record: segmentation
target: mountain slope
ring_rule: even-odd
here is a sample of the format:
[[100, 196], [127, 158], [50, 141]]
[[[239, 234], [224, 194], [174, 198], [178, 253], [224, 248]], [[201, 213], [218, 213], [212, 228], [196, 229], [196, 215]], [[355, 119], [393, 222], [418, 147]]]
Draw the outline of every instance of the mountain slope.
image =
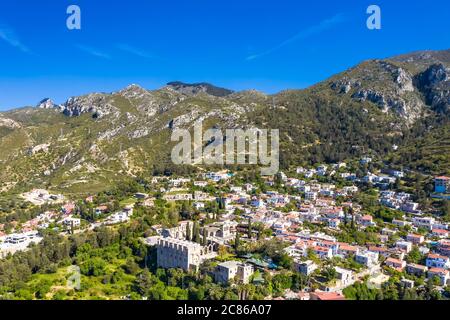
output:
[[[450, 100], [450, 55], [449, 50], [440, 52], [422, 52], [381, 60], [369, 60], [307, 89], [286, 91], [271, 96], [255, 91], [234, 92], [203, 83], [198, 84], [170, 83], [165, 88], [149, 91], [135, 84], [111, 94], [97, 93], [71, 98], [60, 107], [48, 99], [41, 101], [37, 108], [26, 108], [0, 113], [0, 140], [2, 147], [0, 158], [0, 174], [1, 190], [16, 193], [39, 185], [72, 193], [103, 190], [123, 179], [167, 171], [183, 172], [194, 169], [171, 165], [170, 153], [174, 143], [170, 142], [171, 131], [176, 128], [191, 128], [196, 120], [203, 120], [205, 129], [210, 127], [227, 128], [247, 128], [252, 127], [280, 129], [281, 137], [280, 161], [283, 167], [307, 163], [332, 162], [371, 153], [384, 157], [393, 152], [393, 145], [399, 145], [401, 152], [410, 153], [415, 141], [435, 141], [434, 150], [447, 150], [445, 136], [448, 123]], [[435, 166], [429, 166], [425, 169], [434, 173], [449, 173], [445, 158]]]

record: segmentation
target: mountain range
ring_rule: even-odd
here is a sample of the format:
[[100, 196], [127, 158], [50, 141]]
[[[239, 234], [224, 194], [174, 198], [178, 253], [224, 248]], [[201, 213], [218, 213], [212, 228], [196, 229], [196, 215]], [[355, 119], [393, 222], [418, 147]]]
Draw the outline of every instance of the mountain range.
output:
[[63, 105], [57, 105], [50, 99], [44, 99], [35, 107], [27, 107], [0, 113], [0, 138], [2, 149], [0, 156], [0, 192], [15, 193], [25, 191], [32, 187], [41, 186], [69, 193], [85, 193], [105, 190], [118, 181], [134, 177], [173, 172], [187, 172], [196, 168], [177, 167], [171, 164], [170, 153], [173, 145], [170, 141], [171, 132], [176, 128], [192, 128], [195, 120], [203, 120], [203, 127], [279, 129], [281, 142], [280, 159], [282, 168], [324, 162], [333, 162], [369, 154], [391, 161], [393, 165], [405, 166], [431, 174], [450, 174], [450, 50], [439, 51], [421, 51], [381, 60], [369, 60], [306, 89], [285, 91], [272, 95], [253, 90], [235, 92], [206, 83], [189, 84], [181, 82], [172, 82], [158, 90], [147, 90], [135, 84], [113, 93], [93, 93], [68, 99]]

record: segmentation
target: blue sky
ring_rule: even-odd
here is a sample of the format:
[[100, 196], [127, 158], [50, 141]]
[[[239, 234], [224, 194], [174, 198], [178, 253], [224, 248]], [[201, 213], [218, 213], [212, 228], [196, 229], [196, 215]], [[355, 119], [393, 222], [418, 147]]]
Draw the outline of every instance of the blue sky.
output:
[[[205, 81], [236, 90], [255, 88], [270, 93], [289, 88], [304, 88], [367, 59], [385, 57], [417, 50], [450, 48], [450, 4], [448, 0], [411, 1], [403, 0], [375, 0], [317, 1], [285, 0], [272, 1], [260, 0], [129, 0], [125, 1], [99, 0], [16, 0], [0, 2], [0, 110], [36, 104], [42, 98], [49, 97], [60, 103], [72, 96], [96, 91], [109, 92], [117, 90], [131, 83], [137, 83], [149, 89], [159, 88], [169, 81], [201, 82]], [[382, 29], [374, 31], [366, 29], [366, 8], [373, 3], [382, 8]], [[71, 30], [66, 28], [67, 7], [73, 3], [81, 7], [82, 30]]]

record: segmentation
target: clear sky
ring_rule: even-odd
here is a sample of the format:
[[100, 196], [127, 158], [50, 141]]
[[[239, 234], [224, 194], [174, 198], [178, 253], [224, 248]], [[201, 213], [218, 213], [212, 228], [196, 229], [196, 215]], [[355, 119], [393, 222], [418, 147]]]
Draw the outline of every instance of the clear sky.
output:
[[[271, 94], [283, 89], [304, 88], [367, 59], [385, 57], [417, 50], [450, 48], [450, 2], [446, 0], [413, 1], [405, 0], [344, 0], [340, 1], [266, 0], [66, 0], [15, 0], [0, 2], [0, 110], [36, 104], [41, 98], [49, 97], [60, 103], [64, 102], [68, 97], [96, 91], [109, 92], [117, 90], [131, 83], [136, 83], [150, 89], [159, 88], [169, 81], [206, 82], [237, 90], [254, 88]], [[382, 12], [382, 30], [368, 30], [366, 26], [366, 8], [372, 4], [380, 5]], [[67, 6], [77, 4], [81, 9], [81, 30], [69, 30], [66, 26]]]

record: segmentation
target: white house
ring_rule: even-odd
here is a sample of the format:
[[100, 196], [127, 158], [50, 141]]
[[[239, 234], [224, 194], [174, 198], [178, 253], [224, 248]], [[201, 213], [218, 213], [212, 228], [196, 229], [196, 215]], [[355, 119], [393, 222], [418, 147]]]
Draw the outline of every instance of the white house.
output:
[[431, 217], [414, 217], [412, 223], [413, 221], [413, 225], [419, 228], [424, 228], [430, 230], [432, 229], [432, 227], [435, 223], [435, 218]]
[[81, 223], [81, 219], [78, 218], [68, 217], [61, 221], [62, 224], [68, 227], [79, 227]]
[[355, 255], [355, 261], [369, 268], [374, 266], [378, 264], [379, 257], [379, 253], [377, 252], [366, 251], [364, 252], [360, 252]]
[[311, 248], [316, 255], [321, 259], [328, 259], [333, 257], [333, 253], [332, 248], [323, 247], [319, 246], [316, 246]]
[[425, 239], [424, 240], [424, 236], [415, 234], [408, 234], [407, 237], [407, 241], [412, 242], [412, 243], [417, 245], [423, 243]]
[[432, 278], [436, 277], [439, 279], [440, 283], [440, 285], [444, 286], [447, 284], [448, 284], [450, 278], [449, 271], [441, 268], [430, 268], [428, 272], [428, 279], [432, 279]]

